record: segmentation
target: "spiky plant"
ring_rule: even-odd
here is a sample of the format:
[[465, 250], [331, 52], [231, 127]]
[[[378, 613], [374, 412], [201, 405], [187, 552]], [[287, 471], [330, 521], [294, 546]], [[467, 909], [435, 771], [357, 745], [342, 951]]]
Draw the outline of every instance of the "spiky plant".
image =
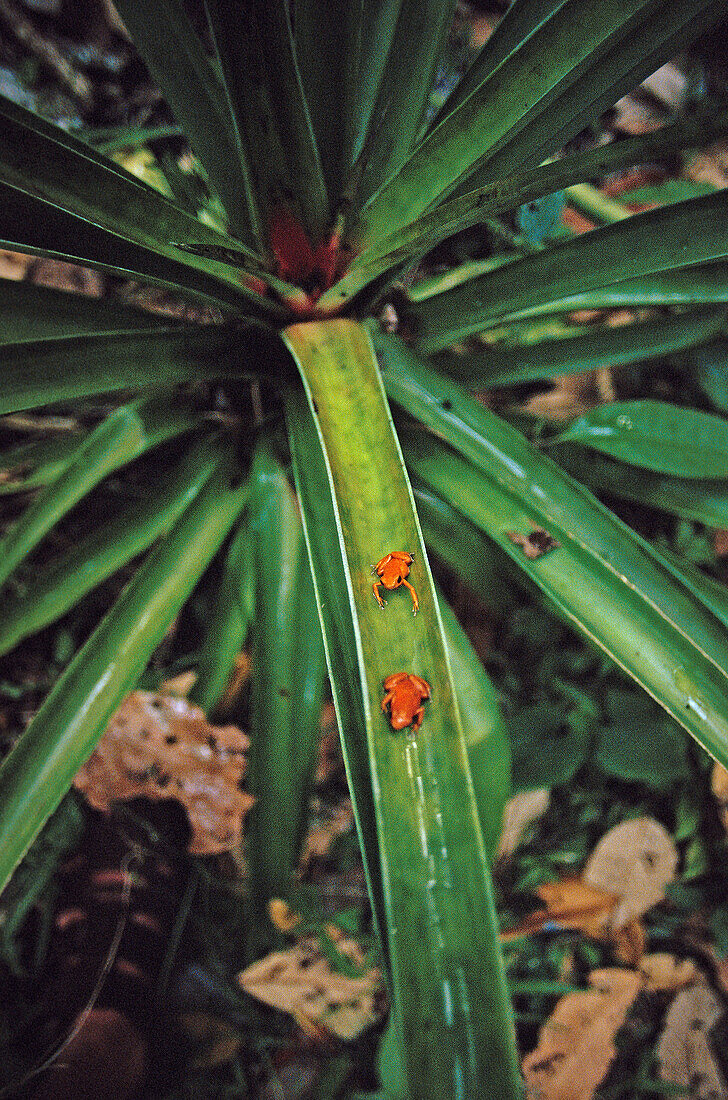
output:
[[[261, 942], [266, 900], [286, 891], [295, 866], [323, 676], [318, 610], [376, 922], [412, 1098], [515, 1097], [520, 1084], [484, 843], [492, 844], [506, 791], [507, 753], [492, 692], [446, 607], [439, 611], [425, 544], [439, 552], [475, 591], [487, 580], [488, 545], [497, 544], [563, 615], [621, 665], [713, 754], [728, 763], [728, 644], [722, 599], [656, 553], [579, 484], [467, 391], [696, 345], [721, 328], [728, 291], [728, 199], [723, 191], [619, 220], [565, 243], [514, 250], [417, 284], [398, 319], [409, 340], [382, 331], [371, 308], [439, 242], [539, 198], [625, 165], [697, 144], [726, 121], [677, 123], [655, 134], [551, 160], [570, 139], [722, 13], [721, 0], [517, 0], [435, 117], [427, 116], [430, 91], [455, 7], [454, 0], [205, 0], [207, 33], [197, 34], [181, 0], [117, 0], [118, 9], [202, 166], [224, 213], [224, 230], [186, 212], [80, 141], [7, 101], [0, 102], [0, 246], [78, 262], [163, 287], [220, 312], [221, 324], [180, 323], [27, 285], [2, 289], [3, 413], [128, 391], [137, 393], [75, 447], [39, 445], [26, 456], [39, 491], [0, 546], [0, 578], [8, 584], [0, 624], [2, 650], [58, 617], [96, 583], [155, 543], [118, 601], [64, 672], [0, 771], [0, 869], [5, 883], [218, 549], [228, 545], [218, 602], [201, 654], [197, 698], [209, 707], [218, 695], [235, 651], [253, 620], [252, 770], [257, 802], [250, 828], [252, 943]], [[173, 438], [182, 441], [178, 466], [161, 466], [156, 500], [126, 504], [45, 573], [22, 571], [27, 557], [53, 524], [112, 472]], [[588, 306], [660, 307], [656, 318], [623, 331], [462, 356], [442, 354], [455, 341], [502, 323]], [[187, 383], [217, 381], [235, 401], [240, 379], [256, 379], [283, 409], [303, 530], [274, 435], [260, 431], [251, 464], [252, 424], [235, 433], [210, 419]], [[420, 728], [395, 729], [382, 709], [385, 677], [411, 671], [432, 685]], [[373, 597], [371, 567], [392, 550], [409, 551], [421, 611], [413, 618], [408, 593], [392, 591], [383, 610]]]

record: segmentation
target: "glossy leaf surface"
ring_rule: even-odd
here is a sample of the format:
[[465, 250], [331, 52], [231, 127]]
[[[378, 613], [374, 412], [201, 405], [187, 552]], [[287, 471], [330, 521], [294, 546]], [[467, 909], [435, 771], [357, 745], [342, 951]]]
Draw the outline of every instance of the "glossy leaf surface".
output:
[[154, 80], [159, 86], [195, 152], [203, 164], [224, 205], [234, 231], [251, 245], [256, 243], [241, 181], [241, 169], [232, 130], [230, 109], [220, 77], [195, 31], [183, 6], [178, 0], [153, 0], [140, 6], [133, 0], [119, 0], [118, 9]]
[[136, 458], [158, 444], [190, 430], [199, 421], [196, 409], [190, 401], [175, 395], [157, 393], [152, 397], [117, 409], [81, 443], [76, 454], [58, 478], [34, 499], [0, 543], [0, 585], [5, 581], [25, 555], [29, 553], [51, 527], [108, 474]]
[[578, 417], [554, 438], [556, 443], [574, 442], [624, 462], [656, 472], [684, 478], [728, 478], [728, 421], [704, 412], [652, 400], [605, 403]]
[[233, 489], [229, 473], [213, 477], [144, 564], [115, 605], [66, 670], [0, 769], [0, 885], [4, 885], [45, 821], [70, 786], [74, 773], [94, 748], [116, 706], [135, 684], [147, 661], [246, 502], [247, 484]]
[[252, 658], [254, 670], [250, 707], [249, 785], [257, 801], [248, 818], [248, 849], [251, 872], [256, 884], [248, 948], [252, 958], [259, 957], [267, 939], [263, 922], [269, 900], [290, 894], [297, 864], [318, 739], [324, 672], [323, 649], [310, 580], [298, 507], [284, 470], [265, 445], [258, 445], [251, 469], [251, 491], [249, 525], [256, 579], [255, 615], [252, 627]]
[[579, 446], [565, 443], [553, 446], [553, 456], [567, 471], [597, 493], [602, 491], [623, 499], [635, 501], [715, 528], [728, 527], [728, 483], [725, 479], [713, 480], [674, 477], [635, 467]]
[[616, 367], [696, 346], [707, 341], [720, 332], [725, 322], [725, 308], [707, 308], [613, 328], [605, 326], [571, 336], [508, 346], [482, 344], [468, 355], [445, 353], [438, 358], [437, 365], [472, 389], [479, 387], [496, 387], [606, 367]]
[[419, 350], [429, 352], [440, 350], [455, 340], [477, 331], [488, 320], [527, 310], [544, 297], [543, 288], [548, 287], [548, 297], [553, 300], [605, 286], [623, 279], [628, 269], [632, 276], [654, 274], [708, 261], [723, 260], [728, 256], [728, 237], [725, 232], [725, 219], [728, 212], [728, 192], [722, 191], [701, 199], [689, 200], [643, 213], [515, 261], [462, 285], [417, 303], [412, 310]]
[[[578, 107], [578, 99], [587, 102], [594, 91], [600, 57], [616, 51], [618, 68], [631, 69], [629, 58], [622, 58], [622, 43], [632, 45], [640, 27], [655, 35], [655, 9], [676, 10], [679, 22], [689, 28], [686, 5], [655, 4], [652, 0], [636, 0], [632, 3], [602, 3], [597, 7], [585, 0], [571, 0], [554, 8], [551, 15], [480, 83], [462, 103], [426, 136], [399, 172], [376, 193], [362, 212], [353, 236], [365, 248], [417, 218], [432, 203], [439, 202], [459, 183], [489, 159], [515, 139], [522, 138], [516, 156], [519, 168], [537, 150], [544, 159], [538, 127], [532, 132], [528, 125], [545, 120], [553, 131], [553, 116], [548, 111], [558, 95], [570, 96], [572, 114]], [[574, 85], [587, 71], [587, 78], [578, 98], [574, 92]], [[688, 5], [694, 18], [705, 4]], [[564, 144], [564, 140], [554, 142], [550, 152]]]
[[152, 544], [158, 537], [166, 532], [195, 497], [221, 460], [223, 452], [221, 441], [208, 437], [193, 448], [170, 476], [159, 476], [153, 496], [141, 501], [133, 500], [120, 507], [113, 517], [98, 526], [45, 569], [23, 577], [19, 585], [4, 595], [0, 612], [0, 653], [5, 653], [25, 637], [55, 621], [88, 592]]
[[[336, 516], [358, 652], [358, 676], [369, 749], [392, 971], [392, 992], [403, 1027], [411, 1096], [436, 1098], [459, 1090], [463, 1096], [488, 1095], [502, 1097], [519, 1095], [519, 1079], [507, 1017], [502, 970], [491, 937], [495, 929], [488, 871], [434, 594], [422, 542], [371, 347], [363, 329], [348, 321], [293, 326], [285, 335], [301, 371], [324, 452]], [[401, 670], [426, 678], [433, 689], [419, 730], [394, 731], [382, 709], [383, 679]], [[387, 608], [379, 609], [371, 590], [371, 566], [393, 548], [414, 551], [421, 610], [415, 619], [407, 591], [388, 592]], [[334, 682], [342, 676], [335, 665], [329, 669]], [[432, 965], [421, 967], [423, 951]], [[305, 482], [305, 467], [297, 475]]]
[[[455, 451], [431, 436], [408, 435], [407, 463], [419, 478], [450, 502], [495, 541], [575, 626], [607, 651], [718, 759], [728, 761], [728, 641], [722, 624], [693, 598], [651, 548], [547, 458], [539, 454], [522, 436], [452, 383], [446, 383], [397, 341], [374, 334], [383, 367], [389, 397], [438, 433]], [[535, 528], [537, 552], [530, 557], [522, 547]], [[545, 542], [538, 541], [540, 531], [545, 532]]]
[[242, 263], [256, 268], [260, 267], [261, 259], [240, 244], [188, 214], [112, 160], [93, 150], [89, 146], [16, 104], [0, 96], [0, 176], [5, 182], [28, 188], [34, 194], [108, 229], [162, 252], [170, 242], [226, 245], [239, 250]]
[[276, 362], [268, 333], [252, 329], [231, 334], [215, 325], [196, 330], [175, 326], [148, 333], [142, 332], [32, 340], [28, 339], [3, 351], [3, 388], [0, 392], [0, 415], [51, 403], [151, 385], [161, 386], [201, 379], [244, 377], [260, 365], [270, 366]]
[[501, 833], [505, 804], [510, 795], [510, 744], [497, 693], [464, 631], [452, 610], [438, 591], [438, 601], [449, 659], [454, 677], [456, 695], [464, 733], [470, 771], [484, 840], [490, 859], [494, 860]]

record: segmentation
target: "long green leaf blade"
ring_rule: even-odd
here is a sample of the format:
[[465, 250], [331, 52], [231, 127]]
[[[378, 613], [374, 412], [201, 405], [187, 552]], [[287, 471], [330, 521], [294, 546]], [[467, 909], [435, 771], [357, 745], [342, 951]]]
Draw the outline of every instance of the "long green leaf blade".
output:
[[243, 333], [232, 333], [217, 326], [197, 328], [171, 326], [150, 332], [122, 333], [118, 336], [94, 335], [56, 339], [25, 340], [3, 351], [3, 388], [0, 392], [0, 414], [126, 389], [157, 387], [198, 380], [231, 377], [248, 378], [252, 369], [272, 361], [270, 335], [263, 330], [250, 328]]
[[208, 713], [213, 711], [224, 691], [236, 658], [244, 646], [253, 617], [255, 600], [253, 563], [250, 535], [246, 522], [241, 522], [227, 552], [222, 576], [201, 649], [197, 667], [197, 678], [188, 697]]
[[[468, 461], [433, 439], [412, 438], [407, 450], [408, 464], [424, 482], [445, 497], [495, 541], [581, 631], [599, 644], [663, 705], [715, 758], [728, 761], [728, 642], [722, 625], [693, 600], [649, 546], [514, 430], [452, 383], [444, 381], [398, 342], [375, 333], [376, 345], [384, 363], [386, 387], [391, 398], [447, 439]], [[526, 540], [535, 527], [544, 530], [560, 545], [530, 558], [511, 536]]]
[[68, 667], [0, 769], [0, 888], [4, 887], [20, 859], [71, 784], [73, 776], [95, 746], [118, 703], [135, 684], [149, 658], [245, 504], [248, 484], [233, 486], [237, 476], [227, 473], [214, 476], [139, 570], [114, 607]]
[[222, 458], [221, 442], [208, 437], [193, 449], [170, 475], [155, 482], [154, 495], [142, 501], [134, 500], [119, 509], [115, 516], [87, 535], [43, 571], [23, 577], [21, 583], [3, 597], [0, 613], [0, 655], [8, 652], [23, 639], [58, 619], [87, 593], [148, 547], [171, 527], [185, 508], [189, 506]]
[[316, 243], [322, 238], [331, 218], [319, 156], [294, 51], [288, 9], [280, 0], [233, 4], [216, 0], [205, 1], [237, 131], [238, 141], [261, 223], [259, 231], [266, 241], [276, 205], [284, 201], [295, 203], [297, 216]]
[[723, 14], [722, 0], [693, 0], [688, 4], [673, 0], [663, 0], [646, 18], [631, 25], [627, 34], [618, 36], [604, 52], [590, 58], [575, 81], [558, 92], [545, 111], [535, 113], [524, 127], [511, 134], [498, 150], [491, 153], [481, 169], [469, 175], [453, 192], [458, 195], [528, 166], [534, 167], [559, 149], [651, 74], [664, 62], [705, 30]]
[[248, 859], [255, 892], [251, 899], [246, 947], [250, 959], [259, 957], [269, 946], [266, 928], [267, 905], [273, 897], [289, 896], [298, 855], [297, 845], [300, 810], [296, 744], [295, 681], [298, 669], [296, 625], [299, 566], [303, 537], [300, 518], [293, 493], [281, 465], [263, 444], [258, 444], [250, 472], [251, 491], [248, 524], [251, 537], [256, 580], [255, 615], [252, 631], [253, 674], [249, 726], [251, 738], [247, 781], [256, 800], [247, 824]]
[[166, 440], [189, 431], [198, 421], [198, 413], [191, 402], [165, 392], [117, 409], [81, 443], [76, 454], [60, 476], [33, 500], [21, 517], [0, 542], [0, 586], [4, 583], [22, 559], [32, 550], [51, 527], [108, 474]]
[[150, 283], [169, 288], [223, 308], [230, 307], [253, 317], [283, 317], [283, 309], [275, 303], [245, 286], [244, 273], [228, 264], [180, 250], [162, 241], [155, 249], [119, 234], [37, 196], [29, 190], [0, 181], [0, 247], [58, 258], [94, 267], [127, 277], [141, 276]]
[[79, 443], [83, 437], [82, 433], [72, 432], [46, 439], [42, 438], [14, 445], [0, 453], [0, 495], [9, 495], [42, 487], [55, 480], [67, 465], [78, 448]]
[[402, 0], [393, 40], [370, 121], [371, 129], [362, 155], [363, 169], [359, 183], [357, 201], [361, 204], [398, 170], [409, 154], [422, 127], [430, 93], [434, 84], [437, 65], [455, 10], [455, 3], [450, 0]]
[[234, 231], [249, 244], [256, 245], [244, 189], [241, 185], [241, 166], [234, 141], [229, 107], [219, 75], [194, 30], [183, 6], [178, 0], [153, 0], [141, 5], [132, 0], [119, 0], [118, 10], [155, 80], [208, 174], [228, 214]]
[[613, 328], [605, 326], [584, 334], [509, 346], [483, 344], [470, 355], [444, 353], [438, 357], [437, 366], [472, 389], [506, 386], [555, 376], [629, 364], [697, 346], [706, 342], [721, 331], [725, 323], [725, 308], [707, 308]]
[[494, 860], [501, 833], [505, 804], [510, 795], [510, 743], [497, 694], [466, 634], [440, 592], [438, 592], [438, 601], [450, 663], [452, 668], [472, 779], [483, 837], [490, 859]]
[[2, 280], [0, 284], [0, 345], [3, 349], [27, 342], [85, 336], [114, 336], [144, 332], [152, 335], [173, 332], [193, 332], [193, 327], [163, 321], [157, 316], [116, 303], [87, 298], [80, 295], [21, 282]]
[[606, 287], [626, 277], [647, 276], [728, 257], [728, 235], [724, 229], [728, 209], [728, 189], [702, 198], [680, 202], [641, 214], [507, 264], [481, 277], [413, 305], [412, 317], [417, 327], [418, 350], [429, 352], [440, 350], [457, 339], [479, 330], [487, 320], [530, 309], [543, 295], [543, 287], [548, 287], [549, 297], [554, 300], [595, 288]]
[[638, 502], [663, 511], [716, 528], [728, 528], [728, 484], [725, 479], [709, 480], [671, 477], [635, 467], [574, 445], [565, 444], [553, 446], [553, 456], [569, 473], [598, 494], [604, 492], [619, 498]]
[[386, 929], [386, 912], [364, 709], [359, 685], [359, 657], [348, 597], [348, 582], [330, 490], [329, 476], [316, 423], [302, 388], [290, 388], [286, 394], [286, 416], [296, 485], [312, 572], [328, 666], [341, 674], [331, 677], [331, 687], [340, 730], [343, 755], [376, 928], [379, 935], [385, 969], [391, 972]]
[[[333, 493], [358, 649], [358, 663], [382, 863], [394, 1003], [402, 1023], [411, 1097], [436, 1098], [452, 1095], [505, 1098], [520, 1095], [520, 1081], [497, 947], [496, 926], [487, 865], [433, 588], [407, 482], [370, 345], [362, 329], [350, 321], [292, 326], [285, 334], [305, 381], [309, 403], [320, 433]], [[384, 678], [401, 670], [429, 678], [433, 690], [420, 730], [395, 734], [381, 708]], [[414, 551], [421, 610], [413, 620], [408, 592], [391, 593], [386, 609], [380, 611], [371, 591], [371, 566], [393, 548]], [[332, 679], [339, 679], [340, 669], [330, 667]], [[422, 968], [423, 953], [432, 964]]]
[[10, 101], [0, 97], [0, 176], [5, 182], [28, 188], [36, 195], [122, 235], [156, 249], [171, 242], [204, 244], [238, 248], [242, 263], [254, 269], [260, 267], [262, 260], [242, 245], [181, 210], [158, 192], [62, 129], [55, 127]]
[[665, 127], [654, 133], [620, 141], [588, 151], [576, 153], [483, 185], [439, 206], [357, 256], [327, 300], [335, 301], [352, 296], [378, 276], [403, 260], [430, 250], [450, 235], [485, 221], [492, 215], [512, 210], [525, 203], [584, 180], [606, 176], [619, 168], [661, 157], [685, 148], [705, 144], [723, 134], [728, 126], [728, 115], [722, 114], [718, 118], [701, 123], [692, 120]]
[[600, 405], [578, 417], [553, 439], [557, 443], [573, 442], [642, 468], [683, 478], [728, 478], [728, 420], [703, 412], [652, 400], [636, 400]]
[[607, 0], [596, 6], [586, 0], [568, 0], [485, 79], [461, 104], [427, 135], [398, 173], [375, 194], [361, 213], [352, 235], [360, 246], [367, 247], [412, 221], [435, 201], [442, 201], [443, 197], [535, 119], [545, 118], [555, 96], [566, 93], [584, 72], [590, 73], [600, 56], [631, 36], [663, 8], [654, 0], [635, 0], [627, 3]]

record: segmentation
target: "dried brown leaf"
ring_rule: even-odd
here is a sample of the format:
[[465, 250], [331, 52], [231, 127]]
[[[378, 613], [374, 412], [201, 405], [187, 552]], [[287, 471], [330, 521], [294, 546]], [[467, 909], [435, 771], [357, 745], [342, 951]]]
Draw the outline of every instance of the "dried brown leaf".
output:
[[669, 1008], [657, 1049], [661, 1080], [690, 1089], [691, 1100], [723, 1100], [728, 1094], [728, 1088], [711, 1049], [709, 1033], [723, 1014], [722, 1006], [704, 979], [700, 979], [677, 994]]
[[711, 779], [711, 787], [716, 801], [717, 807], [724, 829], [728, 830], [728, 771], [720, 764], [716, 762], [713, 767]]
[[599, 842], [586, 865], [582, 877], [585, 882], [616, 895], [620, 900], [612, 918], [612, 927], [619, 929], [630, 920], [641, 916], [664, 898], [666, 887], [673, 877], [677, 866], [678, 854], [672, 838], [657, 821], [649, 817], [642, 817], [624, 822], [610, 830]]
[[684, 987], [694, 981], [697, 976], [697, 969], [691, 959], [681, 959], [671, 953], [663, 952], [656, 952], [644, 956], [640, 963], [639, 970], [643, 977], [645, 990], [651, 992], [661, 991], [666, 992], [675, 991]]
[[552, 1014], [540, 1030], [538, 1047], [523, 1060], [523, 1070], [530, 1100], [591, 1100], [596, 1089], [603, 1079], [616, 1053], [614, 1039], [641, 987], [642, 979], [635, 971], [613, 968], [594, 971], [588, 977], [593, 990], [569, 994], [559, 1000]]
[[354, 827], [354, 818], [351, 800], [346, 796], [334, 807], [325, 809], [319, 799], [314, 799], [312, 822], [306, 837], [300, 861], [300, 868], [303, 874], [313, 860], [322, 860], [329, 851], [336, 838], [349, 832]]
[[74, 778], [74, 786], [83, 793], [95, 809], [107, 811], [113, 802], [142, 796], [153, 800], [175, 798], [186, 807], [193, 833], [189, 851], [195, 854], [213, 854], [228, 850], [239, 842], [244, 816], [255, 800], [238, 786], [246, 768], [247, 737], [235, 726], [212, 726], [201, 709], [178, 697], [135, 691], [130, 694], [114, 714], [98, 746]]
[[503, 935], [504, 939], [531, 934], [540, 930], [546, 923], [566, 929], [578, 929], [589, 935], [600, 936], [608, 926], [611, 915], [618, 901], [616, 896], [583, 882], [580, 878], [568, 878], [555, 882], [542, 884], [535, 891], [547, 907], [529, 915], [520, 924]]
[[[377, 1005], [380, 1001], [381, 975], [377, 969], [371, 968], [358, 977], [353, 978], [333, 970], [321, 952], [316, 939], [308, 937], [286, 950], [273, 953], [251, 965], [238, 976], [239, 983], [248, 994], [277, 1009], [292, 1015], [310, 1035], [320, 1026], [344, 1040], [353, 1039], [380, 1016]], [[358, 945], [348, 940], [336, 929], [338, 937], [337, 948], [348, 957], [352, 957], [352, 949], [346, 949], [352, 944], [354, 959], [362, 958]]]

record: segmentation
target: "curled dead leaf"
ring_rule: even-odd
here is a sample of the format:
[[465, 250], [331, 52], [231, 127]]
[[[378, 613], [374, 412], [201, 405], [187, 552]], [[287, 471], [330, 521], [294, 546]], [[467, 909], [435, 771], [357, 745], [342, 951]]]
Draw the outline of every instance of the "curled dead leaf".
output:
[[691, 1100], [723, 1100], [728, 1094], [728, 1085], [711, 1049], [710, 1032], [722, 1016], [723, 1011], [719, 1001], [704, 979], [700, 979], [678, 993], [669, 1008], [657, 1049], [661, 1080], [690, 1090]]
[[500, 937], [505, 940], [541, 931], [547, 925], [552, 929], [578, 929], [589, 935], [598, 936], [608, 927], [610, 917], [618, 900], [616, 896], [585, 883], [581, 879], [574, 877], [540, 885], [535, 891], [547, 907], [529, 915], [514, 928], [510, 929]]
[[[238, 982], [248, 994], [269, 1005], [294, 1017], [310, 1036], [319, 1028], [344, 1040], [351, 1040], [380, 1017], [381, 974], [373, 967], [356, 977], [351, 977], [333, 970], [329, 962], [323, 955], [315, 938], [307, 937], [285, 951], [275, 952], [253, 964], [238, 975]], [[342, 936], [335, 946], [350, 958], [352, 953], [346, 949], [347, 940]], [[354, 941], [349, 941], [355, 949], [354, 956], [361, 958], [360, 950]]]
[[590, 1100], [603, 1079], [616, 1053], [614, 1039], [641, 987], [642, 979], [635, 971], [617, 968], [607, 968], [591, 972], [589, 979], [592, 990], [568, 994], [558, 1001], [552, 1014], [540, 1030], [538, 1046], [524, 1059], [522, 1067], [528, 1090], [528, 1096], [534, 1100]]
[[108, 811], [113, 802], [144, 796], [153, 800], [175, 798], [186, 807], [192, 829], [191, 852], [200, 855], [221, 853], [239, 843], [244, 816], [255, 800], [238, 786], [246, 767], [247, 737], [235, 726], [212, 726], [201, 709], [181, 698], [134, 690], [116, 711], [96, 749], [74, 778], [74, 785], [96, 810]]
[[285, 900], [278, 898], [273, 898], [269, 903], [269, 913], [271, 921], [277, 929], [285, 934], [291, 933], [301, 922], [302, 918], [301, 914], [292, 909]]
[[582, 877], [585, 882], [616, 895], [620, 900], [612, 916], [612, 928], [619, 929], [631, 919], [640, 917], [654, 905], [663, 900], [666, 886], [672, 881], [678, 862], [677, 850], [669, 834], [655, 819], [646, 816], [624, 822], [610, 830], [598, 843], [586, 865]]

